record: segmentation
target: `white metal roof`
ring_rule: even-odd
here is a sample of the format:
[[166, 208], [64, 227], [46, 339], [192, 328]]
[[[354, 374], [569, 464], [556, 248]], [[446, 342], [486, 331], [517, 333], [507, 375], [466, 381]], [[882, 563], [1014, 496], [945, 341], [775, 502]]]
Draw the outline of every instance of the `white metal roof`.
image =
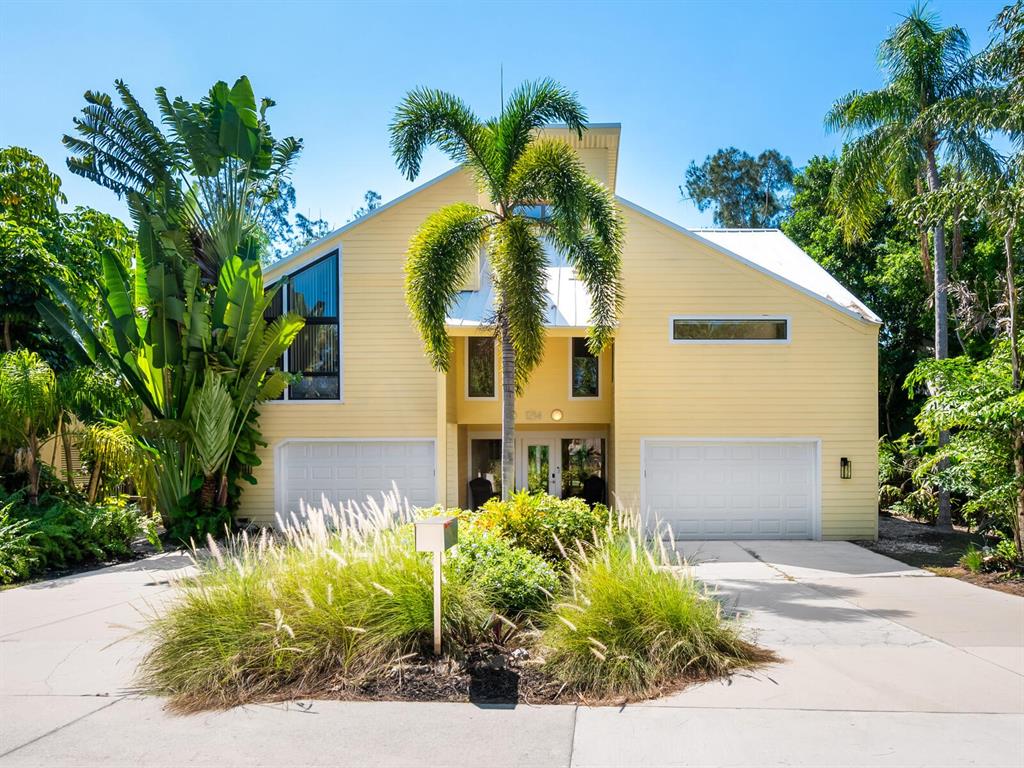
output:
[[[620, 202], [763, 273], [769, 274], [785, 284], [822, 301], [846, 314], [874, 323], [882, 322], [877, 316], [783, 233], [776, 229], [686, 229], [618, 197]], [[545, 249], [548, 256], [548, 279], [549, 307], [547, 324], [551, 327], [586, 328], [590, 322], [590, 296], [580, 281], [576, 280], [573, 270], [554, 249], [546, 244]], [[449, 326], [470, 327], [489, 323], [493, 313], [493, 290], [489, 266], [482, 258], [480, 290], [461, 292], [447, 320]]]
[[806, 290], [845, 310], [851, 311], [872, 322], [880, 322], [880, 318], [865, 305], [781, 231], [777, 229], [693, 229], [694, 234], [727, 250], [789, 282]]
[[[547, 287], [549, 300], [546, 324], [550, 327], [583, 328], [589, 326], [591, 302], [589, 294], [581, 282], [576, 279], [573, 269], [555, 249], [545, 242], [545, 250], [548, 261], [548, 274]], [[476, 291], [464, 291], [458, 294], [458, 298], [447, 319], [448, 326], [469, 327], [485, 325], [492, 320], [494, 294], [490, 268], [485, 256], [481, 261], [480, 289]]]

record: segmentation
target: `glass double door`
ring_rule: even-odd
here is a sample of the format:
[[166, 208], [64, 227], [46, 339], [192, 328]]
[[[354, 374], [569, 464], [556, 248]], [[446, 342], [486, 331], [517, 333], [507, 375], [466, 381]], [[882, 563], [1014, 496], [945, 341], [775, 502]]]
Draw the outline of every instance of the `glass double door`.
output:
[[517, 487], [527, 489], [530, 493], [543, 492], [558, 496], [562, 496], [561, 477], [561, 463], [558, 459], [556, 439], [522, 438], [519, 454], [519, 473]]
[[[594, 501], [606, 501], [606, 436], [598, 432], [525, 434], [521, 432], [516, 436], [515, 457], [515, 488], [547, 493], [562, 498], [579, 497]], [[501, 494], [501, 440], [494, 432], [470, 436], [469, 480], [481, 485], [483, 480], [487, 481], [488, 493]]]

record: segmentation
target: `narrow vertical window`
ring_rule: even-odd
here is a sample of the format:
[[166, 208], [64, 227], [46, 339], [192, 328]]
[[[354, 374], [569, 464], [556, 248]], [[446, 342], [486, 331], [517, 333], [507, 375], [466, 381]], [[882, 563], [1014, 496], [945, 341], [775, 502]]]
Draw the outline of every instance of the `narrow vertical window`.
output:
[[467, 337], [467, 397], [472, 398], [495, 398], [495, 343], [493, 337]]
[[288, 400], [340, 399], [340, 323], [338, 285], [338, 252], [337, 251], [291, 275], [287, 289], [287, 311], [303, 316], [306, 322], [288, 352], [287, 359], [288, 372], [302, 375], [301, 380], [289, 387]]
[[599, 396], [599, 359], [591, 353], [588, 347], [586, 338], [575, 337], [571, 339], [571, 395], [575, 398], [595, 398]]

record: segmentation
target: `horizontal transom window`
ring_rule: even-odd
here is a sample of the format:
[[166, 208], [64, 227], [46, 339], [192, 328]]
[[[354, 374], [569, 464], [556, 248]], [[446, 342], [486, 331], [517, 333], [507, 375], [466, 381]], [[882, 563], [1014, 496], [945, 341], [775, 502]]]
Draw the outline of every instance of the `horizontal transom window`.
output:
[[785, 318], [721, 318], [675, 317], [671, 321], [671, 340], [675, 342], [688, 343], [786, 343], [789, 339], [789, 321]]

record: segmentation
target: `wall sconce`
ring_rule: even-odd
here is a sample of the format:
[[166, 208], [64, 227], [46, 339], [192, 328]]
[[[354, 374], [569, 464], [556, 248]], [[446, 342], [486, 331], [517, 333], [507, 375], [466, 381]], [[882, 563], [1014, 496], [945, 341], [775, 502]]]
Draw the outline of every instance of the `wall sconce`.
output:
[[840, 461], [840, 475], [841, 479], [852, 479], [852, 461], [846, 457], [842, 457]]
[[559, 409], [554, 409], [551, 413], [551, 417], [553, 421], [558, 422], [563, 419], [563, 412]]

